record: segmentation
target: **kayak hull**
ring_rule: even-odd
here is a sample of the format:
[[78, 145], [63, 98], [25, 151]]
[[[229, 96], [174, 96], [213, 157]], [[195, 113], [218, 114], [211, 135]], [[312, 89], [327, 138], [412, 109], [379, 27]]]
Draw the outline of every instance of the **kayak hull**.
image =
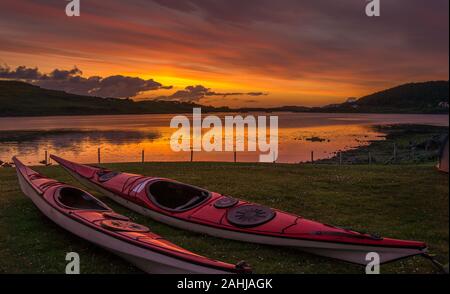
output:
[[134, 245], [102, 232], [92, 227], [82, 225], [74, 219], [50, 205], [43, 198], [26, 179], [24, 175], [17, 169], [18, 180], [21, 189], [31, 200], [41, 212], [59, 226], [83, 239], [95, 244], [123, 258], [136, 266], [145, 272], [153, 274], [226, 274], [233, 273], [232, 267], [224, 267], [224, 269], [209, 267], [194, 263], [150, 250], [145, 247]]
[[417, 255], [423, 254], [427, 252], [427, 246], [415, 247], [374, 246], [362, 244], [351, 244], [343, 242], [327, 242], [297, 238], [275, 236], [224, 229], [197, 223], [189, 222], [185, 220], [145, 207], [116, 194], [87, 178], [82, 176], [70, 168], [63, 164], [60, 165], [81, 183], [87, 187], [96, 190], [100, 192], [114, 201], [129, 209], [165, 224], [182, 229], [226, 239], [277, 246], [295, 247], [305, 252], [358, 264], [367, 265], [369, 261], [366, 259], [368, 253], [374, 252], [378, 254], [380, 258], [380, 263], [385, 263]]

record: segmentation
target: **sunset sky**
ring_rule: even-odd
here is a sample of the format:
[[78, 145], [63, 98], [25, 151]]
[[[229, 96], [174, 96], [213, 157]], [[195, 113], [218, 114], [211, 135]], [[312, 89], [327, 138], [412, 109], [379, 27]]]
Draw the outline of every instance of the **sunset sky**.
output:
[[449, 0], [422, 1], [416, 0], [381, 0], [381, 16], [369, 18], [365, 13], [366, 0], [184, 0], [81, 0], [81, 16], [68, 18], [65, 13], [65, 5], [69, 2], [62, 0], [0, 0], [0, 78], [23, 79], [45, 87], [65, 90], [76, 93], [103, 96], [132, 97], [136, 99], [168, 99], [199, 102], [205, 104], [234, 106], [321, 105], [343, 101], [348, 97], [357, 97], [406, 82], [433, 80], [448, 80], [449, 70]]

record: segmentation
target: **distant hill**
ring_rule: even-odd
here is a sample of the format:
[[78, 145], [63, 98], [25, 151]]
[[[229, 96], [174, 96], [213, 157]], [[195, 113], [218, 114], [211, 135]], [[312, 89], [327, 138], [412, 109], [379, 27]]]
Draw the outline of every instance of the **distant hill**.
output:
[[[138, 102], [128, 99], [105, 98], [75, 95], [60, 91], [44, 89], [24, 82], [0, 80], [0, 116], [33, 116], [56, 115], [83, 115], [106, 114], [136, 114], [159, 113], [185, 113], [192, 112], [192, 107], [199, 107], [199, 104], [189, 103], [184, 103], [172, 101], [142, 101]], [[201, 106], [204, 111], [225, 111], [230, 110], [227, 108], [217, 108], [206, 106]]]
[[449, 91], [449, 81], [430, 81], [419, 83], [409, 83], [368, 95], [355, 100], [353, 99], [341, 104], [330, 105], [324, 109], [342, 112], [357, 112], [380, 113], [448, 113]]
[[203, 112], [254, 112], [337, 112], [360, 113], [448, 113], [449, 91], [449, 81], [436, 81], [406, 84], [359, 98], [352, 98], [341, 104], [335, 104], [322, 107], [284, 106], [269, 108], [249, 108], [231, 109], [227, 107], [218, 107], [206, 106], [193, 103], [170, 101], [159, 101], [151, 100], [135, 102], [129, 99], [104, 98], [71, 94], [65, 92], [45, 89], [24, 82], [0, 80], [0, 116], [39, 116], [62, 115], [127, 114], [176, 113], [191, 113], [193, 107], [201, 107]]

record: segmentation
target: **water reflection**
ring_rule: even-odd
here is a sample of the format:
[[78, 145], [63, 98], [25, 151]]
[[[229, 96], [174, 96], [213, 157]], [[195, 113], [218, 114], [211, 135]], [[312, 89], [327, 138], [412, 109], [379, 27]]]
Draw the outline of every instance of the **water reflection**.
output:
[[4, 131], [0, 133], [0, 154], [3, 159], [5, 154], [13, 154], [19, 156], [29, 163], [36, 163], [43, 160], [45, 152], [65, 155], [69, 154], [74, 157], [86, 156], [90, 159], [93, 156], [85, 155], [91, 153], [99, 148], [109, 150], [114, 146], [120, 149], [124, 149], [128, 146], [133, 146], [154, 141], [160, 137], [159, 133], [155, 131], [146, 131], [104, 130], [86, 130], [64, 129], [55, 129], [53, 130]]
[[[6, 155], [18, 154], [25, 162], [34, 164], [44, 160], [45, 151], [82, 162], [96, 162], [99, 148], [101, 153], [101, 161], [107, 162], [140, 161], [144, 149], [146, 160], [159, 161], [188, 161], [191, 156], [190, 152], [173, 152], [170, 148], [170, 137], [173, 130], [168, 128], [161, 128], [157, 130], [147, 132], [139, 131], [127, 131], [123, 130], [111, 131], [54, 130], [50, 131], [31, 131], [10, 135], [3, 133], [0, 148], [0, 157], [6, 159]], [[310, 160], [310, 152], [314, 151], [316, 159], [328, 157], [338, 150], [344, 150], [366, 144], [371, 140], [379, 139], [382, 134], [373, 131], [370, 127], [354, 125], [341, 126], [312, 127], [304, 128], [288, 128], [279, 130], [279, 155], [278, 162], [298, 162]], [[194, 152], [194, 161], [234, 161], [234, 152]], [[249, 162], [259, 161], [259, 153], [245, 151], [237, 153], [237, 160]], [[318, 138], [321, 140], [315, 140], [311, 138]]]
[[[97, 161], [97, 152], [100, 147], [102, 162], [120, 162], [141, 161], [142, 150], [145, 150], [145, 161], [190, 161], [191, 152], [173, 152], [170, 147], [170, 137], [175, 129], [169, 129], [171, 115], [127, 115], [125, 116], [87, 116], [65, 117], [13, 118], [0, 118], [0, 160], [7, 161], [14, 155], [20, 156], [26, 163], [35, 164], [43, 160], [46, 151], [80, 162], [92, 163]], [[318, 114], [283, 113], [270, 115], [279, 115], [279, 153], [278, 162], [293, 163], [309, 161], [313, 151], [315, 159], [327, 158], [333, 156], [335, 152], [369, 144], [370, 140], [384, 140], [383, 134], [376, 131], [372, 126], [379, 124], [412, 123], [439, 125], [448, 125], [448, 116], [424, 115], [334, 114]], [[234, 161], [234, 152], [194, 152], [194, 161]], [[238, 152], [237, 160], [243, 162], [254, 162], [259, 160], [259, 152]]]

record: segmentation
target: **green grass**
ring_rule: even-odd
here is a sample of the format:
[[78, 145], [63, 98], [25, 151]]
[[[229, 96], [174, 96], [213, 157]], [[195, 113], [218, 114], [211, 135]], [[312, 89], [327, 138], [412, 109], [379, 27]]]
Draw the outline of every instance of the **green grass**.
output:
[[[376, 131], [385, 134], [384, 140], [379, 140], [371, 141], [368, 146], [362, 146], [342, 152], [342, 162], [346, 164], [368, 164], [369, 160], [369, 151], [371, 154], [371, 160], [373, 164], [413, 164], [434, 163], [438, 161], [440, 150], [443, 142], [449, 132], [449, 128], [443, 126], [413, 125], [385, 125], [371, 126]], [[334, 164], [338, 164], [340, 160], [338, 153], [333, 158], [317, 161], [317, 163]], [[394, 145], [396, 149], [394, 158]]]
[[[172, 178], [226, 194], [284, 210], [327, 223], [378, 232], [385, 236], [426, 241], [429, 245], [430, 251], [438, 255], [444, 263], [448, 263], [449, 233], [448, 175], [439, 173], [430, 165], [363, 165], [351, 166], [317, 165], [203, 163], [135, 163], [131, 164], [108, 164], [109, 168], [131, 172]], [[139, 273], [141, 272], [119, 258], [59, 228], [41, 214], [18, 188], [14, 169], [0, 169], [0, 273], [64, 273], [66, 252], [77, 251], [81, 257], [81, 273]], [[233, 263], [242, 260], [249, 262], [257, 273], [364, 273], [363, 267], [304, 253], [296, 249], [250, 244], [216, 238], [180, 230], [163, 225], [116, 205], [104, 197], [99, 197], [117, 211], [133, 218], [136, 222], [148, 225], [154, 232], [183, 247], [209, 257]], [[382, 273], [436, 273], [430, 262], [420, 257], [415, 257], [381, 266]], [[81, 186], [59, 167], [38, 167], [37, 170], [51, 177], [76, 185]]]

